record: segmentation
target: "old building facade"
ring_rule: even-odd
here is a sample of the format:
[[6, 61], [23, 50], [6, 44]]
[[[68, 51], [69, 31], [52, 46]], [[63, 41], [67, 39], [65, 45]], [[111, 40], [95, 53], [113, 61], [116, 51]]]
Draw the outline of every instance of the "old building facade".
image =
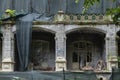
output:
[[[71, 15], [66, 15], [60, 12], [55, 16], [55, 20], [51, 23], [35, 22], [32, 26], [32, 35], [31, 54], [29, 59], [30, 63], [31, 64], [27, 67], [31, 67], [30, 69], [34, 70], [53, 71], [59, 71], [63, 70], [63, 67], [65, 70], [76, 71], [83, 71], [87, 69], [91, 69], [95, 71], [103, 71], [108, 72], [106, 71], [111, 71], [112, 67], [118, 67], [119, 44], [119, 33], [120, 29], [119, 26], [114, 25], [111, 20], [107, 17], [103, 15], [87, 15], [88, 19], [85, 19], [86, 15], [82, 16], [80, 16], [72, 15], [73, 19], [71, 19]], [[16, 70], [16, 66], [20, 66], [17, 63], [17, 57], [18, 59], [16, 45], [16, 36], [15, 38], [16, 30], [16, 25], [10, 22], [7, 22], [1, 26], [1, 59], [0, 57], [1, 63], [1, 71], [12, 71]], [[106, 22], [106, 18], [110, 20]], [[92, 20], [92, 17], [96, 18]], [[102, 16], [102, 19], [98, 18]], [[77, 19], [78, 17], [82, 19]]]
[[[32, 32], [31, 49], [28, 68], [29, 72], [31, 70], [53, 71], [62, 71], [63, 69], [69, 71], [81, 71], [92, 70], [98, 74], [97, 76], [106, 80], [108, 79], [111, 73], [112, 67], [114, 67], [118, 68], [118, 56], [120, 55], [119, 50], [119, 42], [120, 44], [119, 38], [120, 34], [120, 30], [119, 26], [114, 24], [110, 17], [109, 17], [105, 15], [66, 15], [61, 11], [59, 12], [54, 17], [54, 21], [50, 22], [33, 22], [32, 28]], [[17, 45], [16, 39], [16, 26], [13, 22], [9, 21], [5, 22], [4, 21], [2, 25], [1, 26], [0, 43], [1, 47], [0, 60], [1, 66], [1, 71], [9, 72], [10, 71], [14, 71], [18, 70], [19, 64]]]
[[[108, 0], [100, 0], [100, 5], [95, 4], [89, 8], [86, 14], [82, 14], [84, 0], [79, 1], [77, 5], [74, 0], [22, 0], [18, 1], [14, 0], [10, 1], [6, 0], [1, 0], [0, 10], [0, 73], [4, 72], [29, 71], [39, 71], [37, 72], [44, 71], [52, 72], [61, 71], [80, 72], [91, 71], [95, 72], [99, 80], [109, 80], [110, 77], [112, 72], [112, 67], [116, 68], [120, 67], [120, 63], [118, 59], [120, 55], [120, 27], [119, 25], [115, 25], [111, 17], [112, 16], [105, 15], [107, 9], [114, 8], [120, 5], [120, 0], [116, 0], [116, 2], [112, 2], [112, 0], [106, 1]], [[5, 13], [6, 15], [6, 10], [16, 11], [15, 15], [11, 17], [10, 15], [5, 16], [1, 18]], [[31, 25], [26, 25], [28, 23], [32, 24], [32, 31], [30, 34], [24, 31], [29, 26], [31, 27]], [[22, 26], [20, 34], [21, 36], [17, 35], [18, 32], [17, 32], [20, 27], [18, 26]], [[17, 22], [18, 22], [22, 23], [18, 25]]]

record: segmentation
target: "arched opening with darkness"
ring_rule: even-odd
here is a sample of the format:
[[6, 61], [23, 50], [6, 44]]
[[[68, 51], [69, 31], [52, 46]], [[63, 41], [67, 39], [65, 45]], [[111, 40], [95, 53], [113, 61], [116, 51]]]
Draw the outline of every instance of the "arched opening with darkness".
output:
[[95, 70], [99, 69], [98, 65], [100, 60], [104, 61], [104, 67], [101, 69], [105, 69], [106, 65], [105, 66], [106, 62], [106, 58], [105, 55], [106, 57], [105, 48], [105, 33], [99, 31], [91, 28], [81, 28], [83, 29], [78, 29], [67, 34], [67, 54], [66, 52], [67, 58], [67, 69], [70, 70], [83, 70], [87, 68], [92, 69], [97, 69]]
[[32, 35], [32, 40], [31, 49], [30, 62], [30, 66], [31, 66], [33, 70], [38, 70], [49, 71], [53, 71], [55, 68], [55, 42], [54, 37], [55, 35], [51, 33], [40, 29], [41, 30], [33, 30]]

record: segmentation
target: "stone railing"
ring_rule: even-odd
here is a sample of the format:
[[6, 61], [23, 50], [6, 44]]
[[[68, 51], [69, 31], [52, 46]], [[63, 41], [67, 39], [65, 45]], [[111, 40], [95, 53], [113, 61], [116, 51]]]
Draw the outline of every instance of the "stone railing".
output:
[[[58, 12], [54, 17], [53, 21], [33, 21], [33, 24], [36, 24], [34, 25], [39, 24], [37, 25], [42, 24], [59, 24], [57, 23], [66, 24], [93, 24], [91, 23], [96, 24], [109, 24], [107, 23], [111, 24], [109, 23], [114, 24], [111, 16], [100, 14], [88, 14], [90, 15], [86, 14], [82, 15], [84, 14], [66, 14], [62, 11], [58, 11]], [[2, 21], [4, 22], [0, 23], [1, 24], [15, 24], [15, 21]]]
[[87, 15], [77, 14], [78, 15], [68, 14], [68, 15], [63, 13], [62, 11], [59, 11], [58, 14], [55, 15], [54, 20], [55, 22], [62, 23], [92, 23], [90, 22], [95, 23], [103, 23], [101, 24], [106, 23], [110, 23], [114, 21], [112, 20], [111, 16], [104, 15], [102, 14], [93, 14], [89, 15], [85, 14]]

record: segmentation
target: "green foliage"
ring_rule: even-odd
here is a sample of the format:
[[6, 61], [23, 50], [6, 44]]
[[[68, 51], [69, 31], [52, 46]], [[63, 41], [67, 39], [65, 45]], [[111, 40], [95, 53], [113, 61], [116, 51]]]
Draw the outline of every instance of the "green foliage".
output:
[[15, 16], [16, 11], [15, 10], [7, 9], [5, 12], [9, 14], [11, 17]]
[[13, 20], [16, 15], [16, 11], [15, 10], [7, 9], [6, 9], [4, 13], [0, 18], [0, 25], [2, 22], [2, 20], [9, 18], [11, 19], [9, 20]]
[[0, 24], [2, 24], [2, 21], [0, 19]]
[[[117, 25], [119, 24], [120, 20], [120, 7], [115, 8], [113, 9], [114, 8], [110, 9], [109, 8], [106, 12], [107, 15], [111, 15], [114, 23]], [[97, 3], [100, 3], [101, 0], [84, 0], [84, 5], [82, 13], [84, 14], [90, 7]], [[80, 0], [75, 0], [75, 3], [79, 3]], [[113, 2], [117, 0], [112, 0]], [[108, 1], [110, 0], [106, 0]]]
[[[83, 13], [85, 13], [89, 8], [95, 4], [100, 3], [101, 0], [84, 0], [84, 1]], [[75, 0], [75, 3], [79, 3], [80, 0]], [[113, 2], [117, 0], [112, 0]], [[108, 0], [108, 1], [109, 1], [110, 0]]]
[[118, 62], [120, 62], [120, 55], [118, 58]]
[[[84, 1], [83, 13], [85, 13], [90, 7], [96, 3], [100, 3], [100, 0], [84, 0]], [[81, 0], [75, 0], [75, 3], [77, 3]]]
[[117, 21], [120, 21], [120, 7], [119, 7], [112, 9], [108, 9], [106, 13], [107, 15], [111, 15], [113, 20], [116, 25], [118, 25], [119, 22]]

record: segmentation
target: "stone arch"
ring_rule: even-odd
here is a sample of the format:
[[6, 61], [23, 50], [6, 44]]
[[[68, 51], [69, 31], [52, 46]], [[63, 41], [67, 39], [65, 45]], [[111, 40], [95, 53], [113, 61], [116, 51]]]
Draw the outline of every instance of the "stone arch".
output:
[[[55, 28], [48, 27], [51, 25], [33, 25], [32, 30], [45, 30], [43, 31], [49, 32], [53, 34], [57, 33], [55, 32], [57, 31], [53, 29]], [[53, 25], [52, 27], [54, 27]]]
[[[53, 34], [57, 33], [55, 32], [57, 31], [52, 28], [50, 28], [47, 26], [41, 25], [43, 26], [39, 25], [33, 25], [32, 28], [32, 30], [45, 30], [43, 31], [49, 32]], [[16, 26], [13, 26], [12, 30], [15, 35], [16, 33]], [[0, 31], [0, 33], [1, 33], [1, 32]]]
[[[36, 28], [37, 27], [33, 28], [32, 29], [32, 38], [31, 43], [32, 41], [31, 46], [31, 53], [33, 49], [33, 47], [36, 47], [34, 46], [33, 45], [34, 41], [35, 42], [37, 49], [39, 44], [40, 46], [41, 42], [43, 44], [41, 45], [46, 45], [46, 41], [48, 43], [49, 40], [49, 45], [48, 49], [50, 46], [50, 50], [49, 53], [51, 54], [50, 57], [51, 59], [51, 55], [53, 57], [51, 62], [51, 66], [49, 63], [50, 66], [47, 66], [49, 65], [45, 63], [45, 67], [47, 67], [45, 69], [41, 68], [37, 67], [39, 68], [35, 68], [36, 69], [47, 70], [54, 70], [54, 65], [56, 65], [52, 62], [54, 62], [55, 51], [54, 53], [55, 50], [54, 51], [55, 48], [54, 47], [55, 47], [54, 44], [55, 40], [54, 42], [55, 31], [50, 30], [50, 29], [38, 27]], [[17, 46], [16, 42], [17, 44], [16, 39], [16, 32], [14, 32], [15, 42], [15, 46], [14, 44], [15, 48], [15, 53], [14, 58], [15, 56], [15, 63], [16, 61], [15, 66], [15, 71], [19, 71], [18, 66], [19, 66], [19, 62], [18, 55], [19, 57], [18, 53]], [[31, 65], [34, 63], [30, 63], [28, 66], [30, 71], [31, 70], [33, 69], [35, 69], [31, 67]], [[44, 66], [44, 63], [41, 64]], [[52, 45], [52, 48], [54, 48], [54, 49], [52, 49], [51, 48]], [[49, 62], [48, 60], [47, 63]], [[36, 44], [37, 42], [38, 44]], [[34, 67], [34, 65], [32, 66]], [[47, 51], [48, 53], [48, 50]]]
[[95, 27], [74, 27], [66, 31], [66, 34], [73, 32], [77, 30], [82, 30], [80, 31], [84, 30], [88, 30], [95, 31], [101, 33], [106, 34], [107, 32], [101, 28]]
[[[71, 69], [76, 70], [83, 70], [87, 64], [88, 62], [91, 66], [95, 66], [91, 68], [91, 69], [93, 68], [97, 70], [98, 67], [96, 66], [99, 60], [105, 60], [105, 55], [106, 57], [105, 50], [105, 38], [104, 40], [106, 33], [106, 31], [102, 29], [97, 27], [98, 28], [90, 27], [76, 27], [72, 28], [66, 31], [67, 37], [67, 49], [66, 53], [67, 57], [67, 67], [70, 71]], [[80, 41], [79, 43], [75, 43], [76, 41]], [[89, 42], [90, 42], [90, 44], [86, 43]], [[94, 57], [91, 56], [94, 55]], [[105, 65], [104, 67], [106, 67]], [[91, 57], [88, 57], [89, 56]], [[77, 66], [74, 66], [75, 65]]]

